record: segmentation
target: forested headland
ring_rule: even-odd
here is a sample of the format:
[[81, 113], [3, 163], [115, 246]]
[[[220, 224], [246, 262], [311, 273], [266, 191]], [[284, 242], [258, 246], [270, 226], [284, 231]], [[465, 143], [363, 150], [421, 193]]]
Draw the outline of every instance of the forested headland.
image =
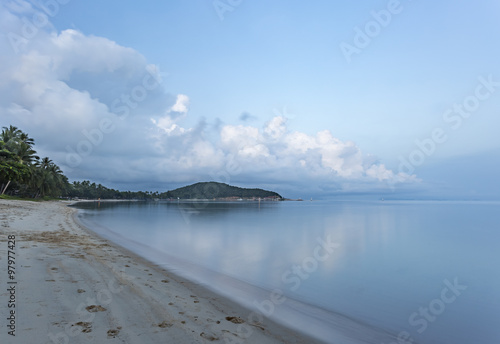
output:
[[223, 183], [213, 182], [200, 182], [194, 184], [176, 189], [162, 194], [165, 198], [192, 199], [266, 199], [281, 200], [282, 196], [275, 192], [256, 188], [241, 188]]

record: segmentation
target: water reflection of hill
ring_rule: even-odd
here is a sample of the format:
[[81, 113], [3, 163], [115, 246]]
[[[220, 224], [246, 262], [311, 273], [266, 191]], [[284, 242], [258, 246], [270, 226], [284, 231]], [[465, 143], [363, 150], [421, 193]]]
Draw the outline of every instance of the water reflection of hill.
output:
[[73, 206], [80, 209], [93, 210], [100, 210], [123, 209], [130, 208], [137, 209], [167, 207], [170, 209], [177, 209], [182, 212], [186, 212], [192, 215], [205, 216], [213, 216], [217, 214], [222, 214], [232, 212], [244, 211], [248, 212], [253, 210], [258, 211], [275, 209], [280, 206], [281, 202], [235, 201], [189, 201], [181, 200], [179, 201], [110, 201], [79, 202], [74, 204]]

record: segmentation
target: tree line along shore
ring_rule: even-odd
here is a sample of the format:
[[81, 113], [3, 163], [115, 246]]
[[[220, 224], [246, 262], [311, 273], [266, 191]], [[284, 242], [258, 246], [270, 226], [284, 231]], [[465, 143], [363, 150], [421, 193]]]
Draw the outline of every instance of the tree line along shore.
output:
[[11, 124], [9, 127], [3, 127], [0, 136], [0, 198], [13, 198], [11, 197], [38, 199], [63, 198], [104, 199], [137, 199], [141, 200], [156, 199], [246, 199], [283, 200], [282, 196], [275, 192], [256, 188], [249, 189], [232, 186], [223, 183], [211, 182], [201, 182], [165, 192], [151, 191], [121, 191], [113, 189], [88, 181], [73, 181], [71, 184], [59, 166], [48, 157], [39, 158], [35, 149], [35, 141], [26, 133]]
[[39, 199], [62, 198], [98, 198], [121, 199], [143, 199], [159, 197], [159, 193], [138, 191], [139, 192], [123, 191], [111, 189], [99, 184], [92, 183], [88, 181], [75, 181], [71, 184], [59, 166], [48, 157], [39, 158], [35, 149], [35, 141], [26, 133], [11, 124], [9, 127], [3, 127], [0, 136], [0, 194], [2, 198], [9, 198], [13, 197]]

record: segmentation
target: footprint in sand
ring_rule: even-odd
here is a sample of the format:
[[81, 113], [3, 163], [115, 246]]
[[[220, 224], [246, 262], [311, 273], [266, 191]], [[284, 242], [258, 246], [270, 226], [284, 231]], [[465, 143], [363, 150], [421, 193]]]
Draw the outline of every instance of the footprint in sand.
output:
[[219, 340], [219, 338], [215, 336], [210, 334], [205, 334], [207, 333], [204, 332], [200, 333], [200, 336], [205, 339], [210, 341], [214, 341]]
[[82, 327], [82, 328], [81, 332], [86, 333], [90, 333], [92, 331], [91, 326], [92, 324], [89, 322], [78, 322], [71, 326], [78, 326]]
[[89, 312], [102, 312], [107, 310], [107, 309], [99, 305], [93, 305], [86, 307], [86, 309]]
[[224, 318], [228, 321], [229, 321], [236, 324], [240, 324], [244, 323], [244, 320], [238, 317], [228, 317]]
[[163, 328], [169, 328], [173, 326], [174, 325], [165, 321], [161, 322], [163, 323], [157, 324], [158, 327]]
[[115, 338], [118, 335], [120, 331], [118, 330], [121, 328], [116, 328], [118, 329], [111, 329], [107, 331], [108, 338], [109, 337]]

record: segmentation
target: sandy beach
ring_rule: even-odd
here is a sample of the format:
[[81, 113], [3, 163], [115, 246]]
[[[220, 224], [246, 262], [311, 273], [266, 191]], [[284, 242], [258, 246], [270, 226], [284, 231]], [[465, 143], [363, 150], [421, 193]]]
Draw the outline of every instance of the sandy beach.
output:
[[205, 343], [209, 342], [242, 343], [318, 343], [316, 341], [272, 322], [267, 319], [262, 323], [247, 321], [250, 311], [204, 288], [159, 267], [114, 244], [103, 239], [79, 225], [74, 219], [75, 209], [67, 207], [68, 202], [36, 202], [0, 200], [0, 277], [1, 285], [0, 298], [1, 320], [0, 343], [38, 344], [43, 343]]

